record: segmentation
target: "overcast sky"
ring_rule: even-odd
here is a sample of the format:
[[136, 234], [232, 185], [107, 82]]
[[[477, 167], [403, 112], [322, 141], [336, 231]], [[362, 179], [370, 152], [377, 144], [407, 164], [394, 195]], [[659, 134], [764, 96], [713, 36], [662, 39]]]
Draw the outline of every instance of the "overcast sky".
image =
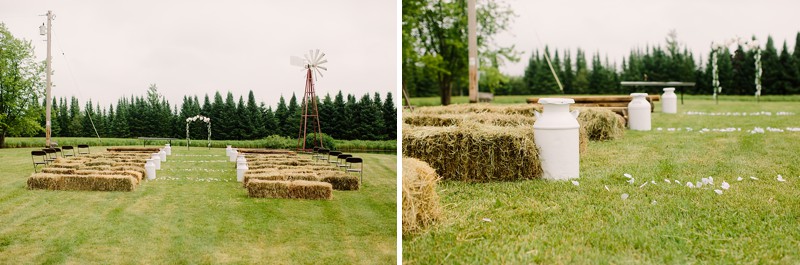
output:
[[668, 1], [614, 0], [593, 1], [581, 0], [542, 1], [534, 0], [506, 0], [518, 15], [513, 23], [510, 31], [497, 37], [497, 43], [503, 45], [516, 44], [517, 50], [526, 52], [518, 63], [509, 64], [500, 70], [513, 75], [522, 75], [532, 50], [541, 49], [546, 45], [562, 50], [571, 49], [574, 61], [575, 49], [579, 47], [587, 52], [587, 60], [591, 61], [591, 55], [597, 51], [608, 56], [609, 60], [621, 65], [623, 56], [627, 56], [631, 49], [649, 44], [664, 45], [666, 36], [672, 28], [676, 30], [678, 41], [686, 45], [694, 53], [696, 61], [701, 56], [706, 61], [712, 40], [719, 42], [738, 36], [748, 39], [754, 35], [765, 45], [768, 34], [772, 36], [779, 51], [784, 40], [788, 41], [789, 49], [793, 49], [796, 35], [800, 28], [800, 17], [797, 12], [800, 8], [800, 1], [784, 0], [672, 0]]
[[121, 1], [35, 1], [0, 0], [0, 19], [15, 36], [33, 41], [38, 59], [46, 58], [46, 43], [37, 28], [47, 19], [40, 15], [52, 10], [56, 15], [53, 25], [54, 32], [53, 67], [55, 71], [53, 95], [58, 97], [75, 95], [83, 102], [90, 98], [106, 107], [122, 96], [145, 95], [149, 84], [154, 83], [171, 104], [181, 104], [184, 95], [197, 95], [201, 100], [207, 92], [213, 101], [213, 92], [220, 90], [223, 96], [230, 90], [238, 100], [239, 94], [246, 98], [248, 90], [253, 90], [257, 100], [274, 107], [282, 94], [288, 100], [293, 92], [302, 99], [305, 82], [304, 72], [288, 63], [291, 55], [301, 56], [311, 49], [319, 49], [326, 54], [328, 71], [316, 83], [316, 93], [322, 97], [329, 92], [333, 97], [338, 90], [358, 96], [380, 92], [382, 100], [390, 90], [396, 100], [397, 76], [397, 3], [393, 1], [165, 1], [149, 0]]

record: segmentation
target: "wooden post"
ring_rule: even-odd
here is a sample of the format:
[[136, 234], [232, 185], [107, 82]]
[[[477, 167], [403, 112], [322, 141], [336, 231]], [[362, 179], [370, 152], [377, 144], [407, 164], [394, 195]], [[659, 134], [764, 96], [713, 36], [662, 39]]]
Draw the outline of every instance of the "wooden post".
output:
[[476, 0], [468, 0], [468, 40], [469, 84], [469, 99], [470, 103], [478, 103], [478, 54], [477, 50], [476, 19]]

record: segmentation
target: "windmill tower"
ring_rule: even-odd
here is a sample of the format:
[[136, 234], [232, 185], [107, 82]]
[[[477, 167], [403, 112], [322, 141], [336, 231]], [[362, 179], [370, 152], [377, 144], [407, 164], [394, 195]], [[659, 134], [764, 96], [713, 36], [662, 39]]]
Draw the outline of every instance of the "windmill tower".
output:
[[328, 61], [324, 59], [325, 53], [320, 53], [319, 48], [315, 51], [310, 49], [308, 54], [303, 56], [305, 59], [293, 56], [289, 59], [292, 65], [303, 67], [303, 70], [306, 71], [306, 84], [301, 107], [302, 109], [298, 139], [297, 149], [304, 151], [310, 150], [315, 146], [306, 146], [306, 137], [308, 133], [309, 124], [312, 128], [311, 132], [316, 134], [312, 145], [323, 147], [319, 117], [317, 105], [317, 100], [314, 88], [314, 81], [317, 75], [323, 76], [321, 70], [328, 70], [323, 65]]

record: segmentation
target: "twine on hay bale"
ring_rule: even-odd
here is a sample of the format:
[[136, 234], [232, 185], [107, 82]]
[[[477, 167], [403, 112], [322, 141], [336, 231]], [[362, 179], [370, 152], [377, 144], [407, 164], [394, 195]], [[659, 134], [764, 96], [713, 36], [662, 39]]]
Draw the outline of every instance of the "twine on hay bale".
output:
[[402, 183], [402, 228], [403, 234], [409, 234], [420, 231], [432, 223], [439, 218], [441, 211], [438, 193], [437, 195], [436, 188], [439, 178], [434, 169], [424, 162], [414, 158], [404, 157], [402, 163]]
[[465, 123], [459, 126], [441, 127], [432, 127], [426, 126], [409, 128], [403, 127], [403, 155], [417, 158], [428, 163], [445, 179], [454, 180], [484, 182], [489, 181], [508, 181], [539, 178], [542, 173], [537, 150], [533, 142], [533, 131], [531, 126], [516, 126], [502, 127], [472, 123]]
[[304, 181], [300, 180], [296, 181], [275, 181], [254, 179], [247, 183], [248, 195], [249, 197], [258, 198], [282, 198], [305, 199], [332, 199], [332, 188], [331, 184], [317, 181]]
[[356, 175], [351, 174], [341, 171], [324, 171], [318, 173], [319, 181], [326, 182], [331, 184], [334, 190], [358, 190], [360, 186], [359, 179]]

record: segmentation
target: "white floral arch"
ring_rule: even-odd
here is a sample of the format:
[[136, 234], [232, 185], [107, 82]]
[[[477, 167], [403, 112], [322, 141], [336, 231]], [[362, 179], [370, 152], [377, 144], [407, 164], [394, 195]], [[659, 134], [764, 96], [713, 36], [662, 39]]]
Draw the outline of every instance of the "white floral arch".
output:
[[718, 75], [717, 54], [724, 49], [727, 49], [734, 52], [738, 47], [736, 46], [741, 46], [755, 51], [754, 57], [755, 61], [755, 76], [754, 81], [756, 88], [755, 96], [757, 101], [759, 101], [762, 87], [761, 82], [762, 71], [760, 43], [754, 39], [749, 41], [736, 37], [721, 43], [712, 42], [711, 46], [712, 52], [712, 79], [713, 97], [718, 103], [718, 94], [721, 93], [722, 88], [720, 85]]
[[211, 146], [210, 138], [211, 136], [211, 123], [210, 118], [201, 115], [197, 115], [193, 117], [191, 117], [186, 119], [186, 131], [187, 145], [187, 149], [189, 149], [190, 145], [189, 128], [189, 124], [194, 121], [198, 120], [207, 123], [208, 137], [208, 143], [207, 145], [209, 149]]

